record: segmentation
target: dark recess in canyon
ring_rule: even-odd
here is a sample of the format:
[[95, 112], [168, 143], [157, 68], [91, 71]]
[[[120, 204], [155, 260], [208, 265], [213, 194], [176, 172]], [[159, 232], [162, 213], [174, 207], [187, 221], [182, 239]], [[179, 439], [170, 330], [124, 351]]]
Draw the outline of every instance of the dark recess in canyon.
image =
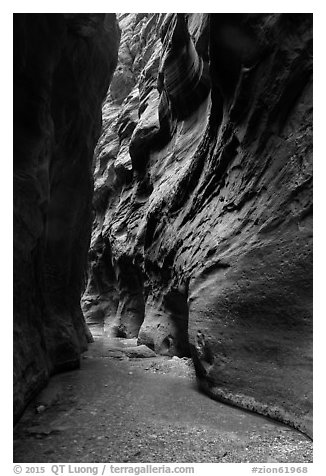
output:
[[91, 336], [84, 320], [83, 313], [90, 329], [100, 326], [106, 334], [137, 339], [161, 355], [193, 356], [199, 387], [212, 397], [285, 422], [311, 436], [312, 432], [312, 14], [117, 14], [122, 40], [113, 14], [30, 15], [15, 14], [14, 165], [14, 304], [15, 418], [19, 417], [28, 400], [42, 387], [53, 372], [78, 367], [80, 355]]

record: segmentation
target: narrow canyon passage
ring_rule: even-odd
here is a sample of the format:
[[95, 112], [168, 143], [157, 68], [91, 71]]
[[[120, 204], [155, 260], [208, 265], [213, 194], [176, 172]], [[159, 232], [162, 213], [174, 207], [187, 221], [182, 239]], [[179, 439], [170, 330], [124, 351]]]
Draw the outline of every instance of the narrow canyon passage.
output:
[[98, 13], [14, 14], [14, 416], [14, 462], [312, 462], [312, 343], [313, 323], [312, 300], [312, 211], [313, 207], [312, 124], [312, 14], [270, 13]]
[[134, 351], [135, 339], [108, 338], [98, 334], [83, 359], [80, 370], [57, 375], [52, 378], [47, 388], [33, 401], [16, 427], [14, 441], [14, 462], [21, 462], [126, 462], [189, 462], [312, 462], [312, 442], [299, 432], [265, 418], [213, 400], [198, 391], [189, 360], [159, 356], [155, 357], [136, 357]]

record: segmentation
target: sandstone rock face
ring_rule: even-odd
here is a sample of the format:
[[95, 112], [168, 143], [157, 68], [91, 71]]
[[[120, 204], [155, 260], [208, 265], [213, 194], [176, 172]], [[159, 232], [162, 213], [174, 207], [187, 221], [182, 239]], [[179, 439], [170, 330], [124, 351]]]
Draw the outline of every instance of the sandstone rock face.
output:
[[275, 418], [311, 434], [312, 402], [312, 41], [312, 17], [307, 14], [125, 14], [119, 17], [122, 34], [118, 71], [104, 107], [104, 130], [97, 148], [94, 206], [95, 214], [89, 259], [89, 280], [83, 299], [83, 306], [88, 322], [102, 325], [106, 331], [121, 337], [138, 337], [138, 342], [164, 355], [192, 356], [200, 385], [211, 396]]
[[88, 334], [80, 306], [80, 297], [83, 286], [92, 221], [91, 208], [93, 184], [92, 169], [93, 152], [101, 130], [101, 107], [116, 64], [120, 33], [114, 15], [94, 14], [14, 14], [14, 418], [17, 419], [30, 399], [46, 382], [50, 373], [79, 366], [80, 352], [86, 348]]

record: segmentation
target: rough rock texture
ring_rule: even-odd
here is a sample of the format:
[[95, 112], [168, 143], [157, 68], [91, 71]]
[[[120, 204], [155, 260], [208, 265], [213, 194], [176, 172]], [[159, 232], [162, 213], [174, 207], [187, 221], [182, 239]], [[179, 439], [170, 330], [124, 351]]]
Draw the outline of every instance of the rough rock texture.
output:
[[309, 434], [312, 430], [312, 75], [312, 16], [308, 14], [125, 14], [119, 17], [122, 36], [118, 72], [104, 107], [104, 130], [97, 148], [94, 207], [95, 213], [89, 263], [89, 281], [82, 303], [88, 322], [100, 324], [120, 337], [138, 337], [138, 341], [165, 355], [192, 356], [200, 385], [211, 396], [283, 421]]
[[80, 297], [83, 283], [92, 222], [91, 208], [93, 184], [92, 169], [93, 152], [101, 130], [101, 107], [115, 67], [120, 34], [114, 14], [14, 14], [14, 418], [17, 419], [30, 399], [46, 382], [51, 373], [79, 366], [79, 354], [87, 345], [87, 332], [80, 306]]

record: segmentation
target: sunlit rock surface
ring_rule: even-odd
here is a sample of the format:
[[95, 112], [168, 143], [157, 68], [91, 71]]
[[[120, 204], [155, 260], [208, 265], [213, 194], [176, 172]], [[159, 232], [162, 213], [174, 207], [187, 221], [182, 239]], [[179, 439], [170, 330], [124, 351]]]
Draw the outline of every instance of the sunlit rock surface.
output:
[[122, 337], [138, 337], [138, 341], [165, 355], [192, 356], [200, 385], [211, 396], [273, 417], [311, 434], [312, 428], [312, 60], [312, 15], [304, 14], [126, 14], [118, 16], [122, 34], [118, 68], [104, 107], [104, 128], [96, 152], [94, 211], [95, 215], [89, 259], [89, 282], [82, 302], [88, 323], [102, 326], [106, 332]]
[[93, 151], [101, 130], [101, 106], [115, 68], [120, 34], [114, 14], [14, 14], [14, 418], [17, 419], [30, 399], [46, 382], [51, 373], [78, 367], [80, 352], [85, 349], [89, 336], [80, 307], [80, 294], [83, 286], [92, 220], [91, 208], [93, 184], [92, 167]]

